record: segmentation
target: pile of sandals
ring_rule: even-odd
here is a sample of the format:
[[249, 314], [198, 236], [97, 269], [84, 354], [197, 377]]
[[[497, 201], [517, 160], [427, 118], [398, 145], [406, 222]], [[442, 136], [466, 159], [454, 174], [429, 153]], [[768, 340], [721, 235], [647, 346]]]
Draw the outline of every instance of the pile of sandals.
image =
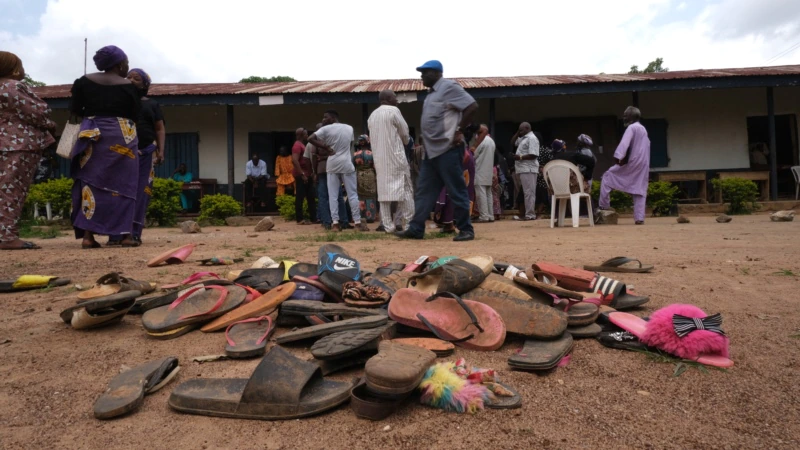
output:
[[[401, 403], [418, 394], [422, 403], [450, 411], [471, 412], [485, 408], [517, 408], [523, 402], [513, 387], [501, 382], [496, 370], [471, 367], [462, 359], [441, 362], [458, 348], [491, 352], [499, 349], [511, 335], [525, 339], [523, 346], [506, 360], [511, 370], [548, 371], [566, 364], [577, 339], [594, 338], [610, 348], [658, 351], [717, 367], [732, 367], [719, 314], [710, 316], [692, 305], [671, 305], [642, 318], [623, 311], [639, 309], [650, 299], [633, 291], [623, 281], [600, 273], [648, 273], [654, 268], [627, 257], [616, 257], [597, 265], [576, 269], [543, 260], [531, 265], [501, 263], [486, 255], [436, 258], [425, 256], [411, 263], [383, 263], [372, 272], [363, 270], [357, 259], [335, 244], [321, 246], [316, 264], [285, 261], [228, 273], [224, 278], [212, 272], [198, 272], [180, 282], [159, 287], [112, 272], [99, 278], [95, 286], [78, 294], [78, 303], [60, 313], [63, 321], [78, 330], [118, 324], [126, 315], [138, 314], [148, 338], [174, 339], [194, 331], [224, 334], [219, 346], [228, 359], [263, 358], [248, 379], [193, 378], [179, 384], [169, 396], [169, 407], [184, 413], [269, 420], [299, 418], [322, 413], [349, 402], [356, 416], [378, 421], [392, 414]], [[170, 357], [145, 363], [115, 377], [95, 404], [95, 416], [102, 420], [134, 411], [145, 396], [167, 384], [180, 369], [176, 358]], [[349, 382], [331, 380], [327, 375], [352, 368], [363, 368], [363, 377]], [[301, 360], [285, 349], [294, 346], [309, 347], [313, 360]], [[278, 327], [288, 329], [278, 334], [268, 352], [269, 342]]]

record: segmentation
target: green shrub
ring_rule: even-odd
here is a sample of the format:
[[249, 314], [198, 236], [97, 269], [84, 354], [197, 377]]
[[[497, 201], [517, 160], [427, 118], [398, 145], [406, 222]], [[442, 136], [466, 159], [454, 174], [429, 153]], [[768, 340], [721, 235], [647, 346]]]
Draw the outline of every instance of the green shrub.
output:
[[679, 188], [671, 183], [664, 181], [657, 181], [649, 183], [648, 187], [647, 202], [651, 207], [653, 216], [666, 216], [670, 214], [670, 211], [675, 204]]
[[222, 194], [203, 196], [200, 202], [200, 215], [197, 221], [202, 221], [206, 220], [215, 225], [224, 225], [226, 218], [241, 215], [242, 211], [242, 205], [231, 196]]
[[[616, 212], [624, 212], [632, 210], [633, 204], [633, 199], [631, 195], [620, 191], [612, 190], [610, 197], [610, 205]], [[600, 182], [596, 180], [593, 180], [591, 191], [591, 197], [597, 202], [599, 202], [600, 192]]]
[[147, 211], [147, 217], [148, 221], [155, 221], [161, 226], [174, 226], [177, 222], [177, 214], [181, 211], [180, 194], [182, 191], [182, 183], [170, 179], [154, 178], [151, 192], [151, 196]]
[[25, 204], [32, 213], [32, 205], [37, 203], [40, 207], [44, 207], [46, 203], [50, 203], [53, 214], [65, 217], [69, 217], [71, 211], [73, 179], [62, 177], [57, 179], [51, 179], [42, 183], [31, 185]]
[[[279, 213], [285, 220], [289, 221], [296, 220], [295, 201], [295, 196], [287, 195], [283, 195], [276, 198], [276, 203], [278, 207]], [[309, 214], [307, 201], [304, 200], [303, 209], [304, 219], [310, 219], [310, 214]]]
[[758, 187], [753, 181], [740, 178], [735, 178], [721, 179], [717, 178], [712, 180], [714, 188], [721, 191], [723, 202], [729, 203], [728, 214], [750, 214], [757, 208], [756, 201], [759, 195]]

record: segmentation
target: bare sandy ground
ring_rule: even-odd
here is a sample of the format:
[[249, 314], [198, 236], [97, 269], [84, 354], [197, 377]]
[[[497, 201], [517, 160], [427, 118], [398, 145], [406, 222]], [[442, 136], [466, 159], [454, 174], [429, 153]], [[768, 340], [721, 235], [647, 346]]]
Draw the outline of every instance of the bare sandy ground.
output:
[[[75, 303], [74, 288], [3, 295], [0, 326], [0, 448], [268, 448], [348, 449], [361, 448], [705, 448], [800, 448], [799, 339], [790, 336], [800, 334], [800, 303], [800, 223], [771, 223], [766, 215], [736, 217], [731, 224], [717, 224], [712, 217], [692, 217], [692, 224], [678, 225], [674, 218], [648, 219], [646, 226], [634, 226], [629, 218], [617, 226], [549, 229], [546, 221], [519, 223], [504, 221], [476, 226], [478, 240], [457, 244], [447, 239], [405, 242], [392, 239], [341, 243], [369, 269], [384, 261], [408, 262], [422, 255], [491, 254], [496, 260], [527, 264], [547, 260], [578, 267], [623, 254], [657, 265], [653, 274], [619, 276], [653, 299], [640, 315], [674, 302], [694, 303], [709, 313], [722, 312], [736, 366], [726, 372], [689, 370], [673, 378], [674, 365], [653, 362], [643, 354], [607, 349], [592, 340], [578, 341], [570, 365], [542, 375], [511, 371], [505, 361], [523, 342], [511, 338], [498, 352], [480, 353], [458, 349], [453, 358], [462, 356], [479, 367], [499, 369], [501, 379], [515, 387], [524, 397], [524, 407], [513, 411], [483, 411], [471, 416], [446, 413], [411, 403], [382, 423], [359, 420], [346, 406], [316, 418], [278, 422], [221, 419], [175, 413], [167, 405], [168, 394], [177, 383], [195, 377], [248, 377], [258, 361], [225, 361], [200, 364], [189, 362], [192, 356], [224, 353], [224, 336], [194, 332], [169, 342], [147, 339], [137, 316], [129, 316], [118, 326], [87, 332], [73, 331], [58, 318], [59, 311]], [[175, 282], [199, 269], [196, 264], [147, 269], [144, 261], [168, 248], [191, 242], [201, 244], [191, 257], [232, 256], [246, 258], [233, 268], [247, 268], [258, 256], [289, 257], [314, 263], [319, 242], [290, 241], [293, 237], [322, 234], [316, 226], [303, 227], [280, 221], [275, 230], [255, 236], [251, 228], [210, 227], [199, 235], [185, 235], [174, 229], [146, 230], [143, 248], [80, 250], [78, 241], [65, 237], [37, 242], [45, 249], [33, 252], [4, 252], [0, 265], [2, 279], [28, 273], [55, 274], [87, 287], [102, 274], [116, 269], [142, 281]], [[169, 355], [178, 356], [183, 369], [173, 384], [146, 398], [141, 410], [114, 421], [94, 420], [91, 405], [122, 367]], [[336, 376], [346, 380], [361, 373], [353, 370]], [[310, 357], [305, 348], [294, 348], [299, 355]]]

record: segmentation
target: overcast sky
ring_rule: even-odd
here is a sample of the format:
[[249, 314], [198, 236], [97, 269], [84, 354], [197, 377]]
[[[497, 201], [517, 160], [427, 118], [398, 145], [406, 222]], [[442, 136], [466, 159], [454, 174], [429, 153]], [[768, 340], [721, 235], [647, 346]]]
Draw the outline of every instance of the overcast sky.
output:
[[112, 43], [126, 50], [132, 67], [145, 68], [156, 82], [233, 82], [250, 75], [289, 75], [301, 80], [326, 80], [418, 77], [413, 68], [430, 59], [441, 59], [447, 77], [625, 73], [633, 63], [642, 67], [659, 56], [671, 70], [680, 70], [792, 64], [800, 63], [800, 0], [647, 0], [471, 1], [306, 1], [228, 0], [224, 1], [140, 0], [127, 2], [103, 0], [0, 0], [0, 49], [18, 53], [31, 77], [49, 84], [70, 83], [83, 73], [83, 38], [88, 38], [90, 72], [94, 70], [91, 57], [98, 48]]

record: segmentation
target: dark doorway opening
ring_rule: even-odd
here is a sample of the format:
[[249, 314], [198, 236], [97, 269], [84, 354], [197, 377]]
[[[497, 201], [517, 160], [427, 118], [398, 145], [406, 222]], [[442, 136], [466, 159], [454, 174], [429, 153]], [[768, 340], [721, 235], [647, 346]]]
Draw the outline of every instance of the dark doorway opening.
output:
[[[794, 198], [795, 189], [794, 179], [791, 173], [791, 167], [798, 165], [798, 139], [796, 114], [775, 115], [776, 152], [778, 175], [778, 186], [779, 196]], [[770, 170], [769, 161], [769, 125], [768, 116], [747, 117], [747, 125], [750, 165], [751, 170]]]
[[[278, 211], [275, 199], [276, 195], [275, 170], [275, 164], [278, 153], [281, 146], [285, 146], [290, 149], [295, 140], [295, 134], [292, 132], [251, 132], [248, 136], [248, 161], [253, 154], [257, 154], [259, 158], [266, 162], [268, 175], [270, 179], [267, 184], [267, 194], [266, 205], [263, 209], [258, 203], [254, 203], [251, 209], [246, 210], [247, 213], [257, 214], [274, 213]], [[244, 199], [246, 204], [249, 197], [245, 193]], [[238, 169], [236, 170], [244, 170], [244, 168]]]

